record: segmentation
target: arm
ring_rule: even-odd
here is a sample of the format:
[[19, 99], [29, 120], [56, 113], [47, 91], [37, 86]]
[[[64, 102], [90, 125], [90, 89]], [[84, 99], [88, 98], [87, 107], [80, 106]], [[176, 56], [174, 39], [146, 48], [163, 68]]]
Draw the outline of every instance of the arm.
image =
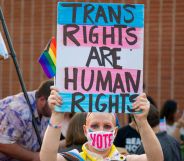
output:
[[[59, 128], [55, 128], [48, 126], [44, 136], [43, 142], [40, 153], [40, 160], [43, 161], [65, 161], [65, 160], [61, 155], [57, 154], [59, 146], [60, 140], [61, 129]], [[57, 93], [56, 89], [51, 91], [51, 95], [49, 96], [48, 101], [49, 105], [52, 110], [52, 113], [50, 121], [53, 125], [58, 125], [62, 122], [63, 118], [63, 114], [61, 113], [54, 112], [54, 106], [56, 105], [60, 105], [61, 103], [61, 99], [59, 95]]]
[[147, 116], [149, 111], [150, 105], [147, 99], [145, 94], [141, 94], [136, 100], [137, 101], [133, 104], [133, 108], [137, 111], [143, 110], [142, 111], [142, 112], [138, 114], [134, 114], [135, 119], [140, 133], [143, 145], [145, 150], [145, 154], [141, 155], [136, 155], [128, 156], [127, 159], [129, 161], [163, 161], [163, 154], [161, 146], [155, 134], [150, 126], [147, 121]]
[[14, 159], [28, 161], [39, 161], [39, 156], [37, 152], [34, 152], [25, 148], [17, 143], [19, 139], [20, 142], [21, 140], [22, 134], [26, 131], [25, 127], [23, 123], [24, 121], [21, 117], [21, 115], [18, 110], [17, 112], [16, 110], [20, 104], [21, 106], [22, 104], [16, 101], [12, 103], [6, 104], [7, 108], [5, 108], [4, 112], [3, 109], [0, 113], [0, 119], [1, 117], [0, 126], [0, 153], [2, 153], [8, 157], [10, 157]]
[[0, 144], [0, 152], [4, 153], [6, 155], [15, 159], [26, 161], [39, 161], [39, 154], [37, 152], [33, 152], [25, 149], [19, 145], [15, 143], [13, 144]]
[[182, 118], [181, 118], [177, 121], [175, 129], [173, 133], [172, 134], [173, 137], [180, 143], [182, 143], [182, 140], [180, 138], [180, 134], [181, 136], [180, 131], [183, 126], [184, 128], [184, 118], [182, 115]]
[[140, 123], [139, 126], [139, 130], [143, 144], [145, 150], [145, 154], [141, 155], [133, 155], [127, 156], [127, 161], [156, 161], [163, 161], [163, 153], [159, 142], [157, 138], [147, 121]]

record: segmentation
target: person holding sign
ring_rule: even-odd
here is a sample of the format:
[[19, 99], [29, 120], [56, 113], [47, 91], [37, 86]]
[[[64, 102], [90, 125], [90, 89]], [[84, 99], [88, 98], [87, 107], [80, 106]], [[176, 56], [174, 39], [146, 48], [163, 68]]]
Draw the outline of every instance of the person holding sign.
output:
[[117, 133], [117, 128], [115, 122], [115, 117], [113, 113], [88, 113], [86, 120], [86, 124], [83, 127], [85, 136], [86, 136], [88, 141], [83, 145], [82, 150], [84, 150], [80, 153], [76, 150], [71, 151], [67, 153], [60, 153], [62, 154], [57, 153], [59, 145], [59, 141], [61, 130], [63, 118], [63, 114], [55, 111], [54, 109], [56, 105], [62, 105], [62, 100], [58, 93], [58, 90], [52, 86], [51, 96], [50, 94], [48, 101], [50, 107], [52, 111], [52, 115], [47, 129], [44, 137], [43, 142], [40, 153], [40, 161], [52, 161], [81, 160], [93, 161], [102, 160], [113, 160], [136, 161], [163, 161], [163, 153], [160, 144], [155, 135], [153, 131], [149, 125], [147, 121], [147, 116], [150, 108], [150, 104], [146, 97], [144, 93], [137, 97], [136, 101], [133, 105], [133, 110], [142, 112], [138, 114], [134, 114], [135, 119], [137, 123], [142, 140], [145, 150], [145, 154], [141, 155], [130, 155], [124, 156], [120, 155], [113, 144], [113, 140]]

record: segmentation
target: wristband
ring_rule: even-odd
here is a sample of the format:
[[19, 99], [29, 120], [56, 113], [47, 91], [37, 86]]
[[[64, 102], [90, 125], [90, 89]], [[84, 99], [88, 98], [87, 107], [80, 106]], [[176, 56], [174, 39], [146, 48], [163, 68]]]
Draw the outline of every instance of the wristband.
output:
[[49, 123], [48, 124], [49, 126], [57, 129], [57, 128], [61, 128], [61, 124], [63, 123], [61, 123], [57, 125], [53, 125], [49, 119]]

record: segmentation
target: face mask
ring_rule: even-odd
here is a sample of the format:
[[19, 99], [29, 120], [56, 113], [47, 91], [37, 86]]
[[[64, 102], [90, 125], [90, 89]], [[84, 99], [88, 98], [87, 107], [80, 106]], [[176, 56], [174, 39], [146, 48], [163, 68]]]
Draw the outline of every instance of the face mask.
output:
[[88, 131], [87, 135], [88, 143], [97, 150], [100, 151], [104, 151], [111, 147], [113, 143], [115, 137], [114, 135], [114, 131], [110, 132], [102, 131], [96, 131], [94, 132]]

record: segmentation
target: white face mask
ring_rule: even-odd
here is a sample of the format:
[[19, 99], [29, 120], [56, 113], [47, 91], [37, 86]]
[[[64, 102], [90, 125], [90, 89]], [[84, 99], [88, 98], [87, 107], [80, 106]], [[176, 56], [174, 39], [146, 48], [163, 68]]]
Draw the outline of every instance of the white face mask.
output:
[[87, 135], [88, 143], [95, 149], [99, 151], [104, 151], [111, 147], [113, 143], [115, 137], [114, 133], [116, 132], [112, 131], [110, 132], [104, 131], [100, 131], [90, 132], [88, 131]]

